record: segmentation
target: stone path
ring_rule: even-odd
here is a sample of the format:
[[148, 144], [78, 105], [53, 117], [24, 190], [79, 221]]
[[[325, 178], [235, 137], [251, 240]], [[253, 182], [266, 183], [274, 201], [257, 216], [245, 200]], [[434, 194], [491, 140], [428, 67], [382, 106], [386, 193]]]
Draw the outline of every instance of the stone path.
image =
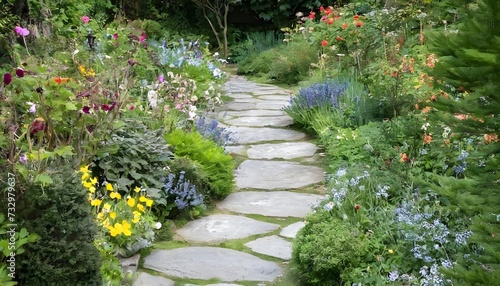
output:
[[[296, 234], [305, 224], [301, 221], [311, 209], [324, 196], [300, 191], [309, 186], [322, 183], [324, 179], [323, 171], [320, 167], [312, 165], [318, 159], [317, 146], [308, 142], [306, 134], [286, 128], [293, 122], [281, 109], [288, 103], [290, 96], [288, 92], [275, 86], [258, 84], [248, 81], [244, 77], [233, 76], [226, 85], [227, 94], [235, 100], [222, 106], [216, 118], [229, 129], [237, 139], [237, 145], [227, 147], [227, 151], [234, 156], [245, 158], [235, 171], [236, 190], [224, 200], [217, 203], [218, 214], [213, 214], [190, 222], [176, 231], [176, 237], [192, 246], [172, 249], [157, 249], [144, 259], [143, 268], [133, 286], [152, 285], [227, 285], [270, 285], [283, 275], [286, 262], [291, 259], [291, 243]], [[239, 241], [242, 245], [237, 251], [224, 246], [230, 241]], [[178, 281], [184, 279], [194, 279], [197, 284], [186, 284]], [[290, 222], [286, 225], [280, 224], [280, 220]]]

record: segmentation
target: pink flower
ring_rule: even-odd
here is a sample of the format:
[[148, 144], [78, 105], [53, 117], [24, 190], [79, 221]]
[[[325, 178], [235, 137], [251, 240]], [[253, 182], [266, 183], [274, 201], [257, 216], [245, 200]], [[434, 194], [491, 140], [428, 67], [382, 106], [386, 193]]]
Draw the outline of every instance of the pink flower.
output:
[[115, 34], [114, 33], [112, 37], [114, 38], [112, 39], [118, 39], [118, 34], [116, 33]]
[[144, 33], [142, 33], [140, 38], [139, 42], [142, 43], [144, 42], [146, 38], [146, 34]]
[[164, 82], [164, 78], [163, 74], [162, 74], [158, 76], [158, 80], [161, 84], [162, 83]]
[[134, 106], [130, 106], [129, 110], [130, 109], [132, 111], [136, 108]]
[[30, 33], [28, 29], [20, 27], [21, 26], [16, 26], [14, 30], [19, 36], [25, 37], [29, 35]]
[[82, 16], [81, 19], [84, 23], [84, 24], [88, 24], [90, 20], [91, 19], [87, 16]]
[[29, 112], [34, 114], [35, 113], [36, 113], [37, 104], [33, 103], [29, 109]]
[[22, 154], [19, 159], [21, 163], [26, 164], [28, 160], [28, 159], [26, 154]]

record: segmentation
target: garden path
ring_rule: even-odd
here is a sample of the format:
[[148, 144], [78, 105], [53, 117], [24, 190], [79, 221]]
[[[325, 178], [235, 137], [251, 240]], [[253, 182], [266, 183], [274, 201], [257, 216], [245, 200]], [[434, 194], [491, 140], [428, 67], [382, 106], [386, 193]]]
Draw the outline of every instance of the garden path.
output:
[[[144, 263], [134, 286], [195, 285], [256, 285], [268, 285], [279, 280], [284, 273], [285, 264], [291, 259], [291, 241], [303, 224], [303, 218], [312, 210], [311, 207], [324, 197], [313, 190], [315, 186], [321, 185], [324, 180], [324, 170], [317, 166], [320, 159], [317, 146], [309, 142], [306, 134], [288, 128], [292, 121], [281, 108], [288, 103], [291, 93], [276, 86], [259, 84], [247, 80], [239, 76], [232, 76], [226, 85], [227, 95], [235, 100], [220, 107], [216, 114], [217, 119], [229, 129], [237, 139], [237, 145], [227, 147], [227, 151], [241, 162], [235, 172], [236, 190], [224, 200], [217, 203], [217, 213], [190, 222], [176, 231], [176, 239], [185, 242], [190, 246], [172, 249], [156, 249], [144, 259]], [[190, 284], [179, 282], [188, 280]]]

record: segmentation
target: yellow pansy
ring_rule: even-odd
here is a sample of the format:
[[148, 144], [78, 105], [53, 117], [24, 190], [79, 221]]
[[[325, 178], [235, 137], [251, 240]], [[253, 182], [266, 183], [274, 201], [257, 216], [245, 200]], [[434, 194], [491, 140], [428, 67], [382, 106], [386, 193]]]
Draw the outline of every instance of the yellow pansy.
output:
[[141, 188], [136, 186], [134, 189], [134, 191], [138, 193], [139, 192], [141, 191]]
[[106, 186], [106, 190], [111, 191], [115, 190], [114, 189], [111, 183], [107, 183]]
[[131, 225], [125, 220], [123, 220], [122, 223], [122, 231], [125, 236], [131, 236], [131, 229], [130, 231]]
[[135, 199], [133, 198], [128, 198], [127, 203], [130, 207], [134, 207], [135, 205]]
[[144, 196], [141, 196], [139, 199], [140, 202], [146, 202], [147, 200], [148, 199]]
[[132, 220], [133, 223], [136, 224], [140, 221], [140, 216], [135, 216]]
[[95, 177], [91, 179], [90, 182], [93, 186], [94, 185], [97, 184], [98, 180], [98, 179], [99, 178]]
[[96, 199], [94, 200], [92, 200], [91, 203], [92, 206], [100, 206], [102, 202], [102, 200]]
[[116, 217], [116, 212], [111, 211], [109, 214], [110, 218], [115, 219]]
[[90, 192], [93, 193], [95, 192], [96, 188], [93, 186], [92, 185], [89, 189]]
[[152, 199], [148, 199], [146, 202], [146, 205], [149, 207], [151, 207], [154, 201]]
[[141, 213], [137, 211], [133, 211], [134, 217], [138, 216], [139, 218], [141, 215]]
[[141, 204], [137, 204], [137, 209], [141, 211], [142, 212], [144, 212], [144, 206]]
[[110, 198], [115, 199], [115, 198], [119, 200], [120, 198], [121, 200], [121, 195], [117, 192], [113, 192], [110, 194]]

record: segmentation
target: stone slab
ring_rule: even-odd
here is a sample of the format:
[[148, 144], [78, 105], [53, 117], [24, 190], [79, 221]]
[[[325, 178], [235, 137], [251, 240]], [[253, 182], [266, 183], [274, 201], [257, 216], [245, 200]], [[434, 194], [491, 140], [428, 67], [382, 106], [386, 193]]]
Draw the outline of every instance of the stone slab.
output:
[[151, 285], [158, 286], [174, 286], [175, 282], [172, 280], [163, 277], [151, 275], [147, 273], [141, 271], [137, 278], [133, 284], [133, 286], [153, 286]]
[[305, 217], [308, 213], [312, 212], [312, 207], [326, 197], [313, 194], [297, 193], [285, 191], [271, 191], [267, 192], [255, 191], [246, 191], [244, 192], [238, 192], [230, 194], [225, 200], [217, 203], [217, 206], [222, 209], [226, 209], [235, 212], [245, 214], [257, 214], [265, 216], [278, 217]]
[[257, 109], [272, 110], [282, 110], [288, 103], [280, 101], [267, 101], [265, 102], [259, 102], [255, 104], [255, 108]]
[[227, 95], [229, 96], [229, 97], [237, 99], [241, 99], [252, 98], [253, 96], [249, 93], [242, 93], [244, 92], [238, 93], [234, 92]]
[[244, 160], [235, 171], [235, 178], [236, 186], [241, 189], [249, 188], [256, 189], [274, 190], [275, 189], [296, 189], [324, 181], [324, 172], [322, 168], [314, 166], [308, 166], [302, 165], [296, 162], [278, 161]]
[[257, 116], [265, 117], [268, 116], [277, 116], [286, 115], [286, 112], [279, 110], [246, 110], [244, 111], [228, 111], [220, 112], [218, 116], [219, 118], [232, 117]]
[[290, 94], [275, 94], [271, 95], [262, 95], [258, 96], [259, 99], [268, 100], [270, 100], [281, 101], [289, 103], [291, 99]]
[[290, 260], [292, 255], [292, 244], [288, 241], [278, 236], [274, 235], [273, 236], [263, 237], [249, 242], [244, 245], [248, 247], [253, 250], [252, 251], [270, 256], [279, 258], [285, 260]]
[[288, 160], [291, 159], [303, 157], [310, 157], [314, 155], [318, 149], [316, 145], [308, 142], [284, 142], [286, 143], [266, 144], [252, 145], [250, 149], [248, 149], [247, 154], [249, 158], [254, 159], [272, 159], [279, 158]]
[[163, 250], [155, 250], [148, 256], [144, 260], [143, 268], [149, 269], [157, 271], [169, 276], [181, 278], [201, 279], [205, 280], [214, 279], [218, 279], [222, 282], [249, 281], [266, 281], [271, 282], [283, 274], [283, 270], [280, 266], [273, 262], [267, 261], [250, 254], [230, 249], [214, 247], [186, 247], [177, 249]]
[[139, 263], [140, 258], [140, 254], [136, 254], [130, 257], [125, 258], [121, 258], [120, 261], [122, 268], [123, 273], [133, 273], [137, 272], [137, 270]]
[[247, 144], [270, 141], [297, 141], [305, 138], [307, 134], [300, 132], [296, 131], [287, 129], [274, 128], [264, 127], [258, 128], [254, 127], [250, 127], [230, 126], [228, 129], [239, 144]]
[[289, 238], [295, 238], [297, 234], [305, 225], [305, 223], [301, 221], [300, 221], [287, 226], [288, 227], [284, 227], [280, 233], [280, 237], [281, 236]]
[[175, 232], [189, 242], [211, 243], [222, 242], [227, 240], [244, 238], [252, 235], [268, 233], [269, 232], [279, 228], [279, 225], [260, 221], [245, 217], [235, 215], [218, 214], [205, 217], [189, 222], [180, 229]]
[[291, 117], [285, 115], [281, 116], [277, 116], [257, 117], [249, 117], [251, 116], [244, 117], [240, 117], [232, 119], [224, 120], [226, 124], [237, 126], [259, 127], [268, 126], [275, 126], [282, 127], [292, 125], [293, 121]]

